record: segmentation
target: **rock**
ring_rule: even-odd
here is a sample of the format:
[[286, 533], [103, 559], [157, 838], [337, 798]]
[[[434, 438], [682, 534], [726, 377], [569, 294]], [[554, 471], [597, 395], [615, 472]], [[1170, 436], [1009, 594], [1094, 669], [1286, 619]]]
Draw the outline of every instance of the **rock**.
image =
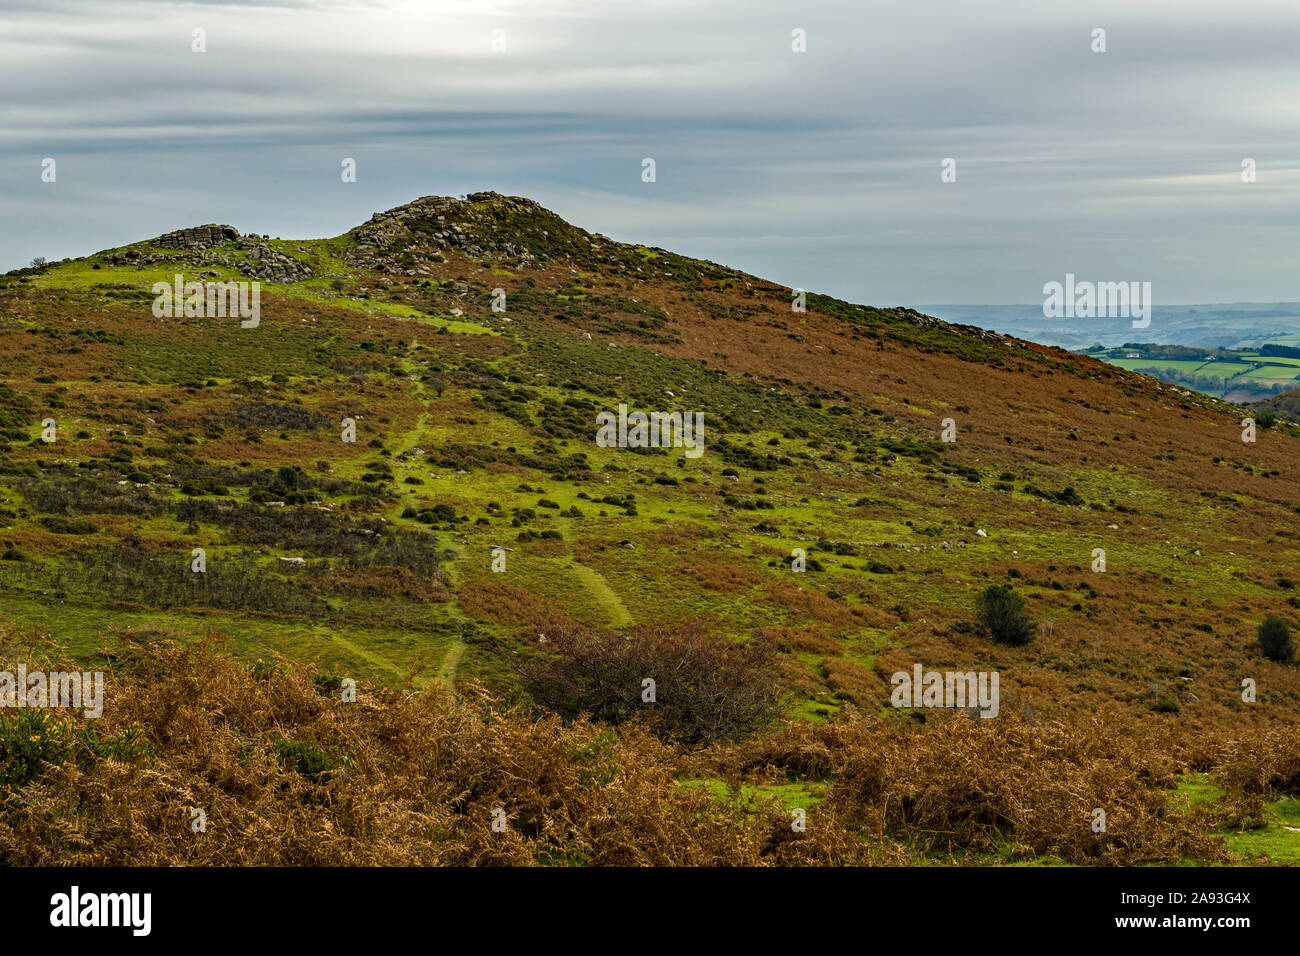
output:
[[175, 249], [204, 248], [239, 239], [241, 234], [234, 227], [227, 225], [208, 224], [165, 234], [154, 240], [154, 244], [164, 248]]
[[983, 529], [978, 529], [975, 534], [980, 537], [988, 537], [987, 532]]
[[303, 281], [314, 277], [314, 272], [306, 263], [277, 251], [263, 242], [252, 237], [244, 237], [237, 240], [237, 245], [246, 252], [249, 262], [242, 270], [253, 278], [276, 283], [285, 283]]

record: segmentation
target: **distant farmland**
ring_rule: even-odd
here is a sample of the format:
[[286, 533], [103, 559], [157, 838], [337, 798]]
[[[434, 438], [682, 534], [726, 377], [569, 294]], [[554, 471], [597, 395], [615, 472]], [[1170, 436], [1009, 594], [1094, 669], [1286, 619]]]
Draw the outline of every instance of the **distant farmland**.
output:
[[1300, 387], [1300, 357], [1266, 355], [1257, 350], [1200, 349], [1176, 346], [1130, 345], [1118, 348], [1093, 348], [1085, 353], [1130, 371], [1146, 374], [1168, 383], [1178, 385], [1229, 401], [1245, 403], [1261, 400]]

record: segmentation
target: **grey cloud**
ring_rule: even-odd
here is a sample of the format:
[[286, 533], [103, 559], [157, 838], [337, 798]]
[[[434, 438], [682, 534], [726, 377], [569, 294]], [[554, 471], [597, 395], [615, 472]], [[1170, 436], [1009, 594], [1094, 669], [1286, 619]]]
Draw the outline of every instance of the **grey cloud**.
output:
[[[1003, 0], [862, 6], [851, 2], [685, 4], [588, 2], [179, 4], [153, 0], [9, 4], [0, 20], [0, 269], [40, 256], [79, 255], [196, 222], [217, 220], [276, 235], [337, 235], [375, 211], [423, 195], [491, 188], [530, 195], [590, 230], [727, 262], [774, 279], [860, 301], [884, 303], [1034, 301], [1043, 282], [1065, 274], [1148, 279], [1165, 302], [1298, 298], [1286, 252], [1300, 197], [1297, 68], [1291, 50], [1300, 12], [1270, 0], [1180, 4], [1176, 12], [1155, 0], [1094, 3], [1085, 14]], [[189, 53], [189, 30], [202, 21], [210, 33], [208, 54]], [[343, 186], [337, 177], [343, 155], [359, 159], [359, 183]], [[39, 183], [42, 156], [59, 158], [59, 183]], [[958, 182], [939, 183], [939, 162], [950, 155], [958, 160]], [[1089, 53], [1089, 30], [1107, 28], [1109, 53]], [[1260, 182], [1242, 185], [1239, 162], [1258, 159]], [[657, 158], [658, 183], [640, 182], [641, 157]], [[808, 30], [808, 54], [789, 52], [792, 28]], [[506, 28], [509, 53], [491, 56], [488, 36]]]

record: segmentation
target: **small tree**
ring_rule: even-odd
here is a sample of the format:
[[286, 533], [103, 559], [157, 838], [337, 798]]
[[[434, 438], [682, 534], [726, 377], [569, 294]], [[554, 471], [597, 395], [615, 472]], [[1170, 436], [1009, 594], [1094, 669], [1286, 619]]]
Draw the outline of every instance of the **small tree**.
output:
[[1285, 621], [1269, 614], [1259, 626], [1257, 634], [1261, 649], [1265, 656], [1272, 660], [1285, 663], [1293, 661], [1295, 651], [1289, 628]]
[[1029, 643], [1033, 638], [1037, 625], [1025, 610], [1023, 599], [1007, 585], [991, 585], [976, 597], [976, 613], [979, 624], [990, 632], [997, 642], [1013, 645], [1023, 645]]
[[30, 268], [44, 268], [47, 264], [47, 259], [44, 257], [36, 257], [31, 260]]

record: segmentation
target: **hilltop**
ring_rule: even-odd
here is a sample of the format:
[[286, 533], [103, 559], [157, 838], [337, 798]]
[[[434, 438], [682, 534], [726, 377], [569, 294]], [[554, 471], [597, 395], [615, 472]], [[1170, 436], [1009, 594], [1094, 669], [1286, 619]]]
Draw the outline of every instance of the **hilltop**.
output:
[[[107, 707], [99, 731], [114, 741], [124, 719], [143, 723], [149, 747], [129, 754], [185, 786], [222, 789], [211, 769], [246, 751], [320, 787], [357, 788], [386, 774], [391, 727], [369, 710], [334, 717], [300, 702], [278, 717], [270, 674], [291, 674], [299, 698], [309, 661], [326, 699], [344, 677], [359, 680], [366, 700], [429, 701], [445, 734], [481, 719], [479, 690], [507, 712], [513, 748], [564, 738], [577, 787], [627, 786], [628, 761], [651, 760], [680, 813], [717, 812], [735, 826], [761, 797], [806, 810], [843, 841], [808, 852], [756, 842], [743, 862], [814, 862], [922, 857], [1117, 862], [1300, 857], [1280, 826], [1300, 781], [1294, 757], [1300, 690], [1297, 667], [1263, 658], [1254, 633], [1266, 614], [1295, 621], [1300, 432], [1282, 420], [1242, 442], [1242, 408], [1083, 356], [944, 321], [909, 308], [859, 305], [790, 289], [724, 266], [584, 231], [528, 199], [489, 192], [408, 202], [331, 239], [280, 240], [213, 223], [0, 277], [0, 599], [3, 655], [66, 658], [111, 671], [130, 706]], [[670, 731], [671, 694], [652, 713], [639, 705], [642, 686], [600, 686], [596, 725], [546, 723], [573, 693], [552, 652], [606, 653], [609, 634], [696, 664], [771, 674], [771, 688], [738, 681], [717, 693], [747, 695], [734, 732]], [[995, 721], [890, 705], [891, 674], [925, 669], [999, 672], [1002, 710]], [[705, 416], [705, 453], [597, 446], [596, 415], [619, 408]], [[229, 316], [154, 316], [154, 285], [180, 276], [197, 284], [260, 282], [260, 321], [252, 328]], [[212, 634], [227, 648], [200, 666], [224, 677], [187, 719], [195, 739], [216, 740], [209, 763], [181, 751], [170, 694], [182, 694], [184, 648]], [[993, 583], [1012, 586], [1039, 627], [1028, 645], [999, 644], [973, 625], [975, 596]], [[598, 861], [599, 834], [550, 826], [534, 813], [510, 859]], [[505, 752], [471, 800], [441, 807], [436, 828], [513, 800]], [[42, 776], [31, 763], [19, 816], [39, 833]], [[984, 762], [968, 785], [938, 769], [978, 748]], [[472, 843], [407, 859], [470, 862], [484, 851]], [[1119, 824], [1096, 840], [1088, 814], [1105, 804]], [[1073, 780], [1047, 756], [1068, 750], [1084, 770]], [[318, 795], [293, 793], [295, 812], [325, 813]], [[656, 862], [724, 861], [700, 849]], [[631, 656], [627, 675], [663, 662]], [[1254, 681], [1259, 699], [1243, 702], [1242, 679]], [[637, 736], [644, 719], [667, 745]], [[149, 793], [165, 817], [166, 787]]]

